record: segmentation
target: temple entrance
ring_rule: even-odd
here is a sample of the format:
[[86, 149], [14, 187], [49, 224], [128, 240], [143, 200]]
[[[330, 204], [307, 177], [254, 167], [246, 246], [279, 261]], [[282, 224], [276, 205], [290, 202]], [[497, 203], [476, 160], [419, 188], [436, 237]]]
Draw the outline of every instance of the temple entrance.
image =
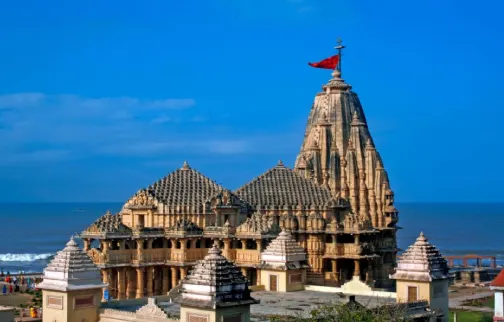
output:
[[408, 286], [408, 302], [413, 302], [417, 301], [417, 287], [415, 286]]
[[278, 289], [278, 287], [277, 283], [278, 283], [277, 279], [277, 275], [269, 275], [270, 292], [271, 291], [275, 291], [275, 293]]
[[142, 227], [146, 226], [145, 225], [145, 215], [138, 215], [138, 221], [137, 226]]

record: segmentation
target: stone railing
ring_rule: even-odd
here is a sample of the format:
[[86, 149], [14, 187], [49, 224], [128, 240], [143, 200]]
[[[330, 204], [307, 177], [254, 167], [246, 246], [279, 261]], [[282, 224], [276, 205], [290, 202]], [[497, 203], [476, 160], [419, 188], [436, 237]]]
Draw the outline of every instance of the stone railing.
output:
[[387, 239], [383, 240], [378, 240], [373, 243], [374, 244], [376, 248], [382, 248], [380, 249], [387, 248], [395, 248], [397, 247], [396, 243], [397, 242], [392, 239]]
[[235, 261], [236, 257], [236, 249], [224, 249], [222, 253], [222, 255], [226, 257], [229, 261]]
[[131, 263], [133, 258], [132, 257], [135, 251], [136, 250], [132, 250], [128, 249], [129, 250], [110, 250], [107, 252], [107, 256], [105, 258], [107, 264], [126, 264]]
[[236, 254], [235, 263], [238, 264], [259, 264], [260, 260], [260, 253], [258, 250], [240, 249], [236, 249]]
[[140, 253], [138, 253], [137, 258], [138, 261], [144, 263], [164, 262], [166, 259], [166, 255], [165, 250], [161, 248], [162, 249], [145, 249]]
[[325, 248], [325, 254], [328, 255], [338, 256], [349, 255], [361, 255], [362, 253], [362, 248], [360, 245], [350, 244], [338, 244], [326, 243]]
[[169, 260], [173, 261], [182, 262], [191, 261], [195, 261], [203, 259], [206, 254], [208, 253], [208, 249], [204, 248], [200, 248], [198, 249], [172, 249], [171, 251], [171, 255], [169, 259]]

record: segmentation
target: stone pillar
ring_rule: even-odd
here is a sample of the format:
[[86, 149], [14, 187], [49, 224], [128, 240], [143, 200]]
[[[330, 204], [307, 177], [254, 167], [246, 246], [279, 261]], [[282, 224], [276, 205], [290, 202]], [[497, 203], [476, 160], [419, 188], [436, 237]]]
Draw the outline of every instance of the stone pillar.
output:
[[168, 293], [169, 289], [169, 277], [168, 275], [169, 271], [168, 267], [163, 267], [162, 274], [162, 295], [166, 295]]
[[147, 270], [147, 295], [148, 297], [152, 297], [153, 295], [153, 280], [154, 268], [152, 267], [148, 267]]
[[359, 245], [360, 239], [360, 237], [357, 233], [354, 237], [355, 245]]
[[138, 268], [136, 269], [137, 275], [137, 287], [136, 298], [143, 298], [144, 296], [144, 275], [143, 268]]
[[246, 249], [246, 240], [242, 239], [241, 241], [242, 245], [241, 244], [241, 249]]
[[127, 274], [126, 274], [128, 281], [127, 285], [127, 289], [126, 294], [127, 292], [127, 298], [131, 299], [136, 297], [135, 296], [136, 289], [135, 286], [136, 286], [135, 279], [135, 273], [134, 269], [130, 268], [127, 268], [126, 270]]
[[331, 235], [332, 239], [332, 244], [336, 246], [337, 242], [337, 236], [335, 235]]
[[[102, 272], [103, 273], [102, 278], [103, 283], [109, 284], [109, 273], [108, 269], [103, 269]], [[109, 289], [108, 285], [106, 289], [105, 287], [102, 292], [102, 301], [104, 301], [106, 300], [104, 294], [105, 296], [105, 290], [107, 290]]]
[[181, 250], [185, 250], [186, 248], [186, 240], [184, 239], [182, 239], [180, 240]]
[[332, 259], [331, 261], [332, 271], [334, 278], [335, 281], [338, 282], [339, 282], [339, 276], [337, 264], [337, 260], [336, 259]]
[[139, 239], [135, 242], [137, 242], [137, 259], [138, 261], [142, 261], [143, 259], [143, 244], [144, 240], [143, 239]]
[[356, 277], [358, 277], [360, 280], [360, 261], [359, 259], [355, 259], [354, 262], [354, 272], [353, 276]]
[[178, 285], [177, 272], [177, 268], [175, 267], [171, 267], [172, 286], [172, 288], [176, 287]]
[[86, 252], [90, 250], [91, 246], [90, 248], [90, 241], [91, 240], [87, 239], [82, 240], [84, 241], [84, 251], [86, 251]]
[[115, 299], [117, 298], [117, 277], [116, 270], [112, 268], [110, 268], [109, 271], [109, 295]]
[[248, 279], [247, 274], [247, 268], [245, 267], [241, 267], [241, 272], [246, 279]]
[[188, 268], [186, 267], [182, 267], [181, 266], [180, 271], [181, 280], [184, 280], [187, 274], [187, 272]]
[[257, 241], [256, 239], [257, 249], [260, 252], [264, 251], [263, 250], [262, 243], [262, 239], [258, 239]]
[[258, 268], [256, 271], [256, 275], [257, 285], [261, 285], [261, 272]]
[[126, 284], [126, 278], [125, 273], [126, 275], [126, 269], [124, 268], [118, 268], [117, 272], [118, 288], [118, 294], [117, 298], [120, 299], [126, 299], [126, 287], [125, 282]]

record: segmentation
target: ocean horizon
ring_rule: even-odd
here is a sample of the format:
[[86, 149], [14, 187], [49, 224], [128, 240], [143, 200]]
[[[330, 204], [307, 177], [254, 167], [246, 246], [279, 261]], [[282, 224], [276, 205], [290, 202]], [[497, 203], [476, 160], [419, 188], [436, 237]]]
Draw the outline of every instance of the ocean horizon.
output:
[[[108, 210], [115, 214], [121, 209], [123, 202], [94, 203], [72, 202], [61, 202], [59, 203], [0, 203], [0, 219], [2, 223], [0, 250], [0, 266], [4, 271], [17, 272], [21, 270], [28, 272], [41, 272], [52, 255], [63, 248], [71, 236], [84, 230]], [[398, 247], [404, 250], [416, 239], [422, 230], [430, 242], [437, 246], [444, 255], [457, 255], [472, 254], [496, 256], [498, 265], [504, 265], [504, 236], [499, 232], [504, 225], [504, 203], [399, 203], [395, 204], [399, 211]]]

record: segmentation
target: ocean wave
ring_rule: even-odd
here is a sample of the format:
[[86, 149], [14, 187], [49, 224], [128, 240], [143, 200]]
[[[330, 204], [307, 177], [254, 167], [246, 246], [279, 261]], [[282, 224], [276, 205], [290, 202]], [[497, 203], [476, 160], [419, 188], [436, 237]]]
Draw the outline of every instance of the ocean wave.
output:
[[8, 253], [6, 254], [0, 254], [0, 261], [7, 262], [30, 262], [34, 261], [47, 259], [54, 255], [51, 253], [35, 254], [31, 253], [21, 254], [16, 254]]

